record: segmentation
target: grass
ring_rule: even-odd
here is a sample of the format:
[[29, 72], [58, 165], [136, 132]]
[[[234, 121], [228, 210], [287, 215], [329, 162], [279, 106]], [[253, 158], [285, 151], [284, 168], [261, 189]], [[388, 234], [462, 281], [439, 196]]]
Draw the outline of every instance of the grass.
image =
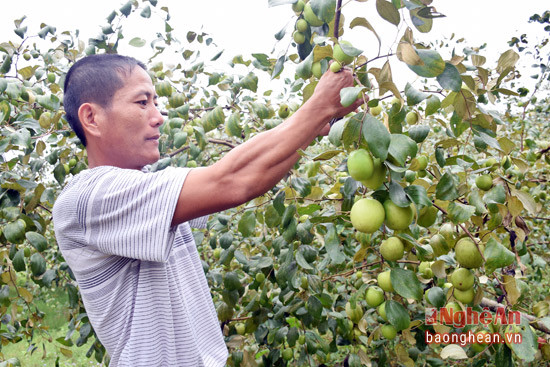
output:
[[[39, 310], [45, 313], [44, 322], [49, 328], [49, 335], [38, 335], [31, 341], [37, 348], [31, 353], [31, 345], [29, 341], [23, 340], [15, 344], [9, 344], [2, 347], [1, 351], [5, 360], [12, 358], [17, 358], [20, 362], [22, 367], [33, 367], [56, 366], [57, 360], [60, 367], [79, 366], [104, 366], [104, 364], [97, 363], [94, 358], [87, 358], [86, 353], [92, 345], [94, 338], [90, 338], [87, 344], [80, 347], [73, 346], [69, 347], [62, 346], [56, 339], [61, 337], [64, 338], [68, 330], [68, 312], [66, 311], [68, 299], [67, 295], [62, 289], [48, 290], [42, 289], [42, 294], [40, 299], [36, 299], [32, 302]], [[72, 338], [74, 342], [79, 334], [76, 331]], [[65, 354], [62, 353], [61, 347], [65, 348]]]

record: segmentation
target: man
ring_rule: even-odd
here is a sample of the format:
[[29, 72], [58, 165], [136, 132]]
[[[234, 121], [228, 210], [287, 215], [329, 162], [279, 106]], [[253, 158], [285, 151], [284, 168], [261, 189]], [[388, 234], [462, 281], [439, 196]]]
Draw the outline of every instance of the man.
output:
[[74, 273], [90, 320], [99, 338], [111, 356], [111, 366], [225, 366], [227, 352], [190, 227], [198, 222], [204, 223], [204, 216], [242, 204], [268, 191], [292, 168], [299, 158], [298, 150], [306, 148], [316, 136], [328, 134], [330, 118], [343, 116], [357, 108], [359, 102], [347, 108], [340, 106], [339, 89], [353, 85], [353, 78], [349, 70], [336, 73], [328, 72], [320, 80], [312, 97], [286, 121], [275, 128], [260, 134], [232, 150], [212, 166], [193, 169], [170, 167], [155, 173], [144, 172], [143, 168], [159, 159], [159, 131], [164, 119], [157, 109], [155, 89], [144, 65], [131, 58], [118, 55], [94, 55], [82, 59], [73, 65], [66, 76], [64, 104], [68, 120], [87, 150], [89, 169], [80, 173], [69, 182], [55, 203], [53, 216], [57, 240], [64, 257]]

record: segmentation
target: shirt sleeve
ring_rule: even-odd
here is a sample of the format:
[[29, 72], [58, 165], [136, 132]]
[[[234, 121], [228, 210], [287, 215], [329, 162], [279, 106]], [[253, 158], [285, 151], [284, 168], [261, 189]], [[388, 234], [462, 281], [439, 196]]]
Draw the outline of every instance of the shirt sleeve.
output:
[[209, 216], [202, 216], [204, 217], [199, 217], [191, 220], [190, 219], [189, 224], [191, 228], [200, 229], [204, 229], [207, 227], [207, 223]]
[[97, 176], [82, 192], [77, 203], [78, 220], [84, 231], [85, 242], [91, 246], [96, 246], [99, 251], [109, 254], [142, 260], [162, 262], [167, 260], [172, 248], [176, 227], [170, 226], [179, 196], [189, 169], [169, 167], [161, 171], [152, 173], [114, 168], [108, 169]]

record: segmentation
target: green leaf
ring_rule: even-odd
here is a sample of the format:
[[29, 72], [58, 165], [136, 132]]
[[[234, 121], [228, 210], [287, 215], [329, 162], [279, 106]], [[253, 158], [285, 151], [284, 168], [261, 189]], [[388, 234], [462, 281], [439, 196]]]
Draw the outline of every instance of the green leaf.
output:
[[412, 157], [416, 156], [418, 149], [417, 143], [407, 136], [402, 134], [391, 134], [391, 141], [389, 146], [388, 153], [400, 166], [404, 166], [408, 156]]
[[291, 180], [291, 184], [292, 186], [298, 193], [301, 197], [305, 197], [309, 195], [311, 192], [312, 186], [309, 180], [305, 178], [300, 177], [296, 177]]
[[428, 78], [436, 77], [444, 72], [446, 65], [444, 61], [441, 57], [437, 51], [428, 49], [416, 49], [417, 53], [422, 61], [423, 61], [424, 65], [407, 65], [410, 69], [420, 76]]
[[277, 226], [281, 223], [281, 217], [278, 212], [273, 205], [268, 205], [265, 210], [264, 215], [266, 225], [270, 228], [273, 228]]
[[400, 295], [405, 298], [412, 299], [421, 300], [423, 295], [423, 290], [421, 284], [413, 271], [408, 270], [399, 268], [392, 268], [390, 275], [392, 285], [396, 292]]
[[25, 236], [29, 242], [37, 251], [41, 252], [46, 250], [48, 246], [47, 241], [44, 236], [39, 233], [30, 231], [32, 232], [27, 232], [26, 231]]
[[462, 80], [459, 72], [457, 68], [453, 65], [449, 63], [445, 63], [445, 67], [443, 72], [437, 76], [437, 80], [441, 87], [445, 89], [450, 90], [457, 92], [461, 91]]
[[146, 44], [146, 40], [143, 39], [139, 37], [135, 37], [129, 41], [129, 45], [133, 46], [134, 47], [142, 47]]
[[318, 18], [322, 20], [326, 23], [330, 23], [335, 15], [336, 6], [336, 2], [332, 0], [311, 0], [310, 2], [312, 10]]
[[131, 12], [132, 8], [132, 5], [133, 1], [131, 0], [126, 3], [119, 9], [121, 13], [127, 17]]
[[385, 304], [385, 309], [388, 320], [394, 327], [399, 331], [407, 329], [410, 325], [410, 319], [409, 315], [407, 311], [403, 305], [393, 300], [388, 300]]
[[27, 270], [26, 269], [26, 265], [24, 259], [24, 251], [25, 250], [22, 249], [18, 250], [14, 257], [12, 261], [13, 267], [16, 272], [23, 271]]
[[340, 92], [341, 105], [345, 107], [348, 107], [352, 105], [359, 97], [363, 89], [363, 87], [347, 87], [341, 89]]
[[317, 320], [321, 318], [322, 314], [323, 307], [321, 302], [317, 297], [312, 295], [308, 299], [306, 303], [306, 308], [309, 313], [313, 318]]
[[422, 143], [427, 137], [430, 131], [430, 126], [428, 125], [416, 125], [412, 127], [411, 127], [408, 132], [409, 136], [417, 143]]
[[326, 235], [325, 236], [325, 247], [330, 259], [333, 264], [340, 264], [345, 261], [345, 257], [342, 251], [342, 248], [339, 237], [336, 231], [336, 226], [330, 225]]
[[460, 203], [455, 202], [451, 202], [448, 207], [448, 215], [451, 220], [455, 223], [463, 223], [469, 220], [474, 213], [476, 208], [473, 206], [467, 205]]
[[269, 0], [268, 3], [268, 7], [272, 7], [282, 5], [290, 4], [294, 4], [297, 0]]
[[389, 185], [389, 194], [391, 201], [400, 207], [406, 207], [410, 205], [410, 202], [408, 197], [405, 191], [401, 185], [394, 180], [392, 180]]
[[498, 242], [494, 238], [490, 238], [490, 239], [485, 246], [484, 255], [486, 260], [485, 267], [487, 274], [493, 273], [496, 269], [508, 266], [514, 263], [515, 259], [515, 254], [511, 251]]
[[305, 260], [303, 251], [297, 251], [296, 254], [296, 261], [299, 266], [306, 270], [314, 270], [314, 268]]
[[140, 16], [144, 18], [150, 18], [151, 14], [151, 9], [148, 5], [141, 11]]
[[256, 221], [256, 217], [254, 211], [250, 210], [250, 211], [245, 212], [241, 218], [238, 223], [238, 230], [244, 237], [248, 237], [254, 234], [255, 230]]
[[313, 161], [320, 161], [329, 160], [334, 157], [338, 155], [343, 152], [345, 151], [341, 150], [330, 150], [322, 153], [321, 153], [313, 158]]
[[284, 56], [279, 57], [274, 67], [271, 77], [271, 79], [273, 79], [279, 76], [283, 70], [284, 68], [284, 63], [286, 59], [286, 55], [282, 55]]
[[441, 102], [437, 96], [431, 95], [426, 101], [426, 108], [425, 115], [426, 117], [435, 113], [439, 110], [441, 106]]
[[405, 87], [405, 95], [407, 99], [407, 105], [412, 106], [417, 104], [431, 96], [428, 93], [422, 92], [412, 87], [408, 82]]
[[376, 8], [379, 15], [385, 20], [396, 26], [398, 26], [400, 22], [400, 14], [393, 4], [387, 1], [383, 0], [376, 0]]
[[342, 141], [344, 146], [348, 147], [352, 146], [358, 142], [360, 137], [364, 114], [358, 113], [347, 120], [342, 134]]
[[404, 188], [404, 190], [406, 193], [415, 204], [420, 207], [425, 206], [431, 206], [432, 202], [428, 196], [426, 189], [420, 185], [411, 185]]
[[537, 338], [536, 334], [532, 331], [528, 321], [526, 318], [522, 317], [520, 326], [516, 326], [517, 331], [514, 330], [514, 326], [511, 327], [511, 332], [518, 332], [521, 334], [521, 343], [510, 343], [510, 346], [517, 358], [523, 362], [528, 363], [534, 361], [538, 348]]
[[362, 134], [368, 145], [370, 151], [374, 157], [378, 158], [382, 161], [386, 160], [388, 154], [388, 150], [392, 139], [391, 135], [380, 120], [369, 114], [363, 115], [363, 121]]
[[37, 277], [43, 274], [46, 270], [46, 262], [43, 256], [38, 253], [33, 253], [30, 259], [30, 266], [32, 274]]
[[436, 198], [443, 200], [447, 200], [451, 201], [459, 197], [458, 188], [457, 190], [459, 180], [457, 176], [447, 171], [441, 178], [436, 187]]

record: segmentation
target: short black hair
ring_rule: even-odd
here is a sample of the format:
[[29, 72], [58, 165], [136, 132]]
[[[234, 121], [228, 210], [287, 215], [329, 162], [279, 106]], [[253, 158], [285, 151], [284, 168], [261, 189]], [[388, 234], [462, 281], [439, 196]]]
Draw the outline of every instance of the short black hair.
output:
[[93, 102], [98, 104], [103, 107], [109, 107], [115, 92], [124, 86], [124, 82], [123, 77], [129, 76], [136, 65], [146, 70], [146, 66], [141, 62], [131, 57], [115, 54], [98, 54], [85, 57], [76, 62], [69, 70], [65, 78], [64, 85], [64, 107], [67, 120], [84, 146], [86, 146], [86, 138], [80, 121], [78, 115], [78, 110], [83, 103]]

